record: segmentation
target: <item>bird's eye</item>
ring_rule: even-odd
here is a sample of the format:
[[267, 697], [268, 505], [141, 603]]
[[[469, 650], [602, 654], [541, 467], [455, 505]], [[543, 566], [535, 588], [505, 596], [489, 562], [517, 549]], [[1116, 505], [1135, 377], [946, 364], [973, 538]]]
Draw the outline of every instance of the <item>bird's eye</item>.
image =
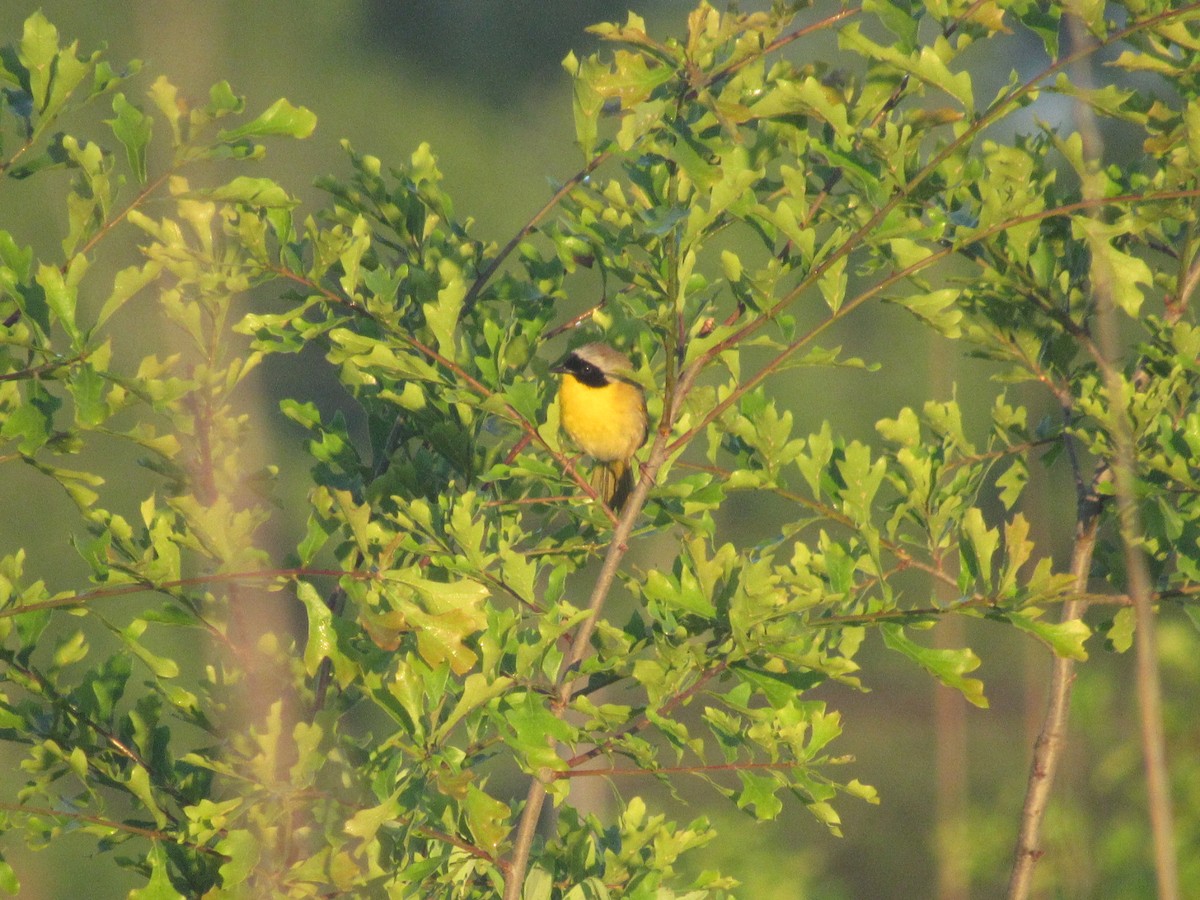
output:
[[566, 365], [567, 370], [580, 382], [591, 387], [603, 387], [608, 383], [608, 379], [600, 367], [574, 354], [568, 361]]

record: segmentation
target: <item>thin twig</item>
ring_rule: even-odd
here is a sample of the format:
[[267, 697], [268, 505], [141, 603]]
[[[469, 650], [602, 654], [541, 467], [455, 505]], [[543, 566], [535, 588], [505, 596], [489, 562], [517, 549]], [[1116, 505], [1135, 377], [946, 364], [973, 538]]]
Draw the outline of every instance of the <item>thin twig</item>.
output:
[[712, 773], [771, 770], [780, 771], [797, 769], [809, 765], [809, 761], [796, 760], [792, 761], [757, 762], [740, 762], [685, 766], [671, 766], [651, 768], [628, 768], [612, 767], [572, 770], [554, 773], [557, 779], [569, 779], [587, 777], [652, 776], [669, 775], [707, 775]]
[[[576, 631], [556, 679], [555, 709], [559, 715], [564, 711], [574, 693], [574, 675], [580, 662], [587, 654], [591, 638], [621, 562], [628, 550], [628, 541], [661, 465], [668, 458], [667, 437], [670, 425], [666, 424], [660, 428], [649, 458], [641, 470], [641, 476], [626, 503], [615, 529], [600, 572], [597, 577], [587, 606], [588, 614]], [[542, 769], [531, 780], [514, 841], [511, 857], [511, 869], [505, 881], [504, 900], [516, 900], [520, 897], [534, 837], [545, 799], [548, 783], [557, 776], [552, 770]], [[670, 409], [664, 409], [664, 423], [674, 420]]]
[[379, 573], [364, 571], [353, 571], [338, 569], [272, 568], [257, 570], [217, 573], [159, 582], [140, 580], [47, 599], [30, 603], [13, 605], [0, 609], [0, 619], [24, 614], [41, 610], [82, 606], [94, 600], [125, 596], [136, 593], [158, 591], [173, 597], [169, 592], [175, 589], [233, 582], [271, 580], [282, 578], [315, 577], [349, 577], [367, 580], [380, 579]]
[[511, 253], [536, 227], [571, 191], [609, 158], [611, 151], [602, 151], [589, 160], [585, 166], [562, 184], [546, 202], [512, 237], [478, 276], [464, 297], [463, 308], [469, 308], [484, 287]]
[[182, 839], [178, 834], [142, 827], [100, 816], [59, 809], [31, 806], [0, 801], [0, 809], [9, 813], [92, 824], [161, 842], [179, 845], [204, 854], [222, 857], [226, 856], [209, 846]]
[[[1040, 833], [1058, 764], [1065, 748], [1067, 721], [1074, 677], [1075, 659], [1053, 656], [1047, 706], [1040, 732], [1036, 741], [1020, 822], [1016, 851], [1007, 894], [1009, 900], [1022, 900], [1029, 896], [1035, 864], [1043, 854], [1040, 845]], [[1088, 605], [1084, 599], [1099, 519], [1099, 504], [1080, 497], [1080, 509], [1072, 554], [1072, 575], [1076, 595], [1063, 604], [1060, 620], [1066, 622], [1081, 618]]]

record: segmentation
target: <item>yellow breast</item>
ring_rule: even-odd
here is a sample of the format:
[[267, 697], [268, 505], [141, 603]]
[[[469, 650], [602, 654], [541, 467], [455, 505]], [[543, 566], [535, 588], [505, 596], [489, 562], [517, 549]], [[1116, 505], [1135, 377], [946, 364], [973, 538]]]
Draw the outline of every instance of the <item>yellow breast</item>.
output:
[[631, 458], [645, 440], [647, 424], [643, 394], [638, 387], [622, 381], [613, 381], [601, 387], [589, 387], [570, 374], [563, 374], [559, 392], [561, 425], [580, 449], [597, 461], [610, 462]]

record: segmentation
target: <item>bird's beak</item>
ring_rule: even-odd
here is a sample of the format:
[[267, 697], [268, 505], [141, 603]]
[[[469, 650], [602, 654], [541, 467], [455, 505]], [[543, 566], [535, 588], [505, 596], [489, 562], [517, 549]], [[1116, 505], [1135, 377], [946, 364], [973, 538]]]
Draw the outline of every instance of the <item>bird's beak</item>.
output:
[[549, 371], [556, 374], [565, 374], [567, 370], [564, 359], [551, 367]]

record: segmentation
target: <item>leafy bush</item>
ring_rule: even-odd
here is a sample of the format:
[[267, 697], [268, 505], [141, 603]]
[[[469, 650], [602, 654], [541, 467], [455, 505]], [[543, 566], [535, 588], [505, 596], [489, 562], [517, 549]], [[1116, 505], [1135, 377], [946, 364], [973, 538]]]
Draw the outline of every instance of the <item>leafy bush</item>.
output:
[[[722, 897], [737, 883], [713, 871], [679, 875], [686, 855], [717, 837], [707, 818], [675, 822], [637, 790], [649, 775], [672, 787], [693, 776], [758, 820], [798, 803], [838, 834], [842, 796], [878, 801], [835, 748], [842, 724], [822, 685], [859, 686], [859, 651], [870, 634], [979, 706], [987, 703], [971, 649], [930, 645], [920, 632], [948, 616], [981, 619], [1031, 635], [1057, 654], [1050, 716], [1037, 751], [1011, 892], [1026, 893], [1075, 663], [1102, 640], [1121, 652], [1137, 641], [1145, 744], [1160, 753], [1154, 615], [1196, 614], [1200, 335], [1193, 323], [1200, 130], [1194, 7], [1127, 3], [1118, 22], [1080, 4], [1069, 53], [1059, 48], [1060, 7], [1020, 3], [911, 4], [895, 0], [802, 20], [785, 4], [749, 15], [697, 7], [681, 40], [655, 40], [638, 17], [594, 29], [614, 50], [566, 62], [583, 165], [506, 244], [480, 237], [456, 214], [428, 145], [398, 167], [348, 148], [349, 175], [319, 180], [329, 204], [305, 214], [287, 188], [250, 172], [270, 139], [309, 137], [315, 116], [282, 100], [255, 117], [223, 82], [203, 102], [66, 45], [40, 13], [0, 60], [3, 174], [11, 181], [69, 171], [60, 248], [23, 246], [19, 221], [0, 233], [0, 463], [30, 466], [39, 480], [11, 505], [61, 487], [78, 513], [68, 532], [92, 584], [54, 591], [19, 548], [0, 558], [0, 738], [23, 748], [23, 785], [3, 799], [4, 825], [37, 847], [72, 829], [145, 878], [131, 896]], [[983, 402], [936, 398], [881, 419], [871, 445], [826, 420], [811, 435], [794, 432], [803, 391], [877, 364], [828, 341], [840, 326], [875, 316], [882, 302], [903, 309], [999, 384]], [[584, 460], [560, 437], [546, 342], [572, 328], [631, 352], [653, 424], [633, 495], [619, 516], [594, 501]], [[308, 506], [295, 549], [281, 553], [270, 537], [279, 460], [257, 458], [256, 440], [270, 425], [238, 392], [266, 356], [301, 353], [313, 383], [297, 383], [278, 408], [309, 433]], [[1003, 50], [1015, 33], [1040, 39], [1051, 62], [1031, 78], [1014, 77], [989, 100], [970, 74], [973, 46]], [[1014, 124], [1043, 93], [1073, 103], [1078, 127]], [[620, 803], [612, 816], [573, 800], [572, 783], [605, 777]], [[792, 60], [792, 46], [836, 36], [845, 67]], [[1075, 515], [1029, 501], [1031, 477], [1076, 492]], [[1145, 151], [1123, 167], [1105, 162], [1101, 120]], [[1161, 767], [1149, 766], [1157, 846], [1172, 833]], [[730, 502], [782, 519], [761, 541], [721, 509]], [[337, 380], [345, 408], [332, 413], [312, 384]], [[1068, 564], [1049, 557], [1065, 530], [1074, 540]], [[1171, 884], [1170, 852], [1159, 852], [1157, 877]], [[86, 124], [94, 106], [112, 110], [103, 128]]]

